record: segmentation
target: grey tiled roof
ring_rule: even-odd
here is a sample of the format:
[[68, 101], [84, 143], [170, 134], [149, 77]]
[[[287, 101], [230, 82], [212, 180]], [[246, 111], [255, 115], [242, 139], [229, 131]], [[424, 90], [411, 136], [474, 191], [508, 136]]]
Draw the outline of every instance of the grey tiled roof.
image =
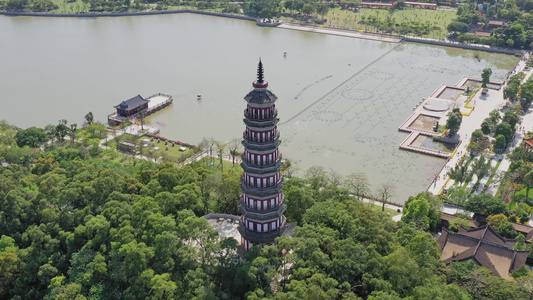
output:
[[124, 110], [131, 110], [137, 107], [149, 102], [151, 100], [147, 100], [143, 98], [139, 95], [136, 96], [130, 99], [126, 100], [117, 105], [113, 107], [118, 108]]
[[509, 240], [502, 237], [489, 226], [486, 225], [481, 227], [472, 229], [467, 229], [461, 228], [457, 234], [444, 228], [439, 240], [442, 251], [442, 259], [447, 264], [453, 261], [463, 261], [471, 259], [477, 263], [491, 270], [493, 274], [502, 278], [507, 279], [511, 278], [510, 273], [514, 271], [524, 264], [530, 251], [519, 251], [512, 249], [516, 243], [516, 240]]

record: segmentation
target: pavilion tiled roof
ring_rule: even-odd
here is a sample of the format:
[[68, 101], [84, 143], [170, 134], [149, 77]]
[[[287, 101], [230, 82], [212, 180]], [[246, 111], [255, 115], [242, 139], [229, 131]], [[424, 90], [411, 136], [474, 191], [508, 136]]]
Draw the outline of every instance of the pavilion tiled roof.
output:
[[437, 6], [437, 4], [436, 3], [422, 2], [415, 2], [407, 1], [404, 3], [409, 5], [424, 6]]
[[490, 32], [486, 32], [478, 31], [474, 34], [480, 37], [490, 37], [491, 35], [491, 33]]
[[504, 21], [502, 20], [490, 20], [489, 23], [489, 25], [494, 26], [502, 26], [504, 25]]
[[516, 240], [509, 240], [502, 237], [489, 226], [487, 225], [482, 227], [471, 229], [460, 228], [458, 233], [451, 232], [444, 227], [439, 241], [442, 251], [441, 258], [447, 265], [452, 261], [465, 261], [471, 259], [477, 263], [491, 270], [494, 275], [506, 279], [511, 279], [510, 273], [514, 271], [524, 264], [530, 251], [519, 251], [512, 249], [516, 243]]
[[116, 108], [124, 110], [131, 110], [144, 104], [149, 102], [151, 100], [147, 100], [143, 98], [139, 95], [136, 96], [132, 98], [122, 102], [118, 105], [114, 106]]
[[392, 6], [395, 4], [393, 3], [389, 3], [373, 2], [361, 2], [361, 5], [366, 5], [383, 6]]

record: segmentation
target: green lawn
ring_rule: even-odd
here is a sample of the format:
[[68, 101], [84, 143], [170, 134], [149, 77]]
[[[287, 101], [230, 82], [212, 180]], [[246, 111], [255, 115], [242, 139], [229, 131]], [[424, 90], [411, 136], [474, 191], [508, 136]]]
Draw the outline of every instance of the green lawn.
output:
[[[185, 147], [186, 151], [180, 151], [181, 146], [177, 144], [173, 147], [171, 143], [168, 143], [166, 146], [164, 141], [158, 142], [156, 138], [154, 141], [149, 143], [148, 146], [138, 150], [137, 156], [141, 154], [146, 157], [154, 159], [162, 158], [163, 161], [181, 162], [194, 155], [193, 149]], [[150, 139], [150, 137], [144, 136], [138, 137], [133, 135], [127, 134], [118, 137], [118, 141], [128, 141], [137, 145], [138, 145], [141, 139]], [[115, 148], [117, 147], [117, 140], [113, 139], [106, 144], [109, 146]], [[168, 145], [168, 150], [166, 149]]]
[[[447, 33], [446, 28], [456, 16], [456, 11], [446, 10], [433, 10], [413, 9], [393, 11], [378, 9], [362, 9], [358, 12], [354, 12], [346, 10], [341, 10], [339, 7], [331, 10], [324, 16], [328, 21], [325, 26], [344, 27], [352, 29], [370, 31], [377, 31], [377, 27], [366, 24], [359, 24], [363, 19], [368, 20], [369, 17], [374, 17], [385, 22], [389, 17], [393, 24], [397, 24], [408, 23], [413, 26], [417, 24], [427, 24], [432, 27], [438, 27], [439, 29], [435, 30], [424, 36], [430, 38], [442, 39]], [[291, 20], [286, 18], [286, 20]]]
[[70, 14], [81, 13], [85, 13], [89, 12], [89, 7], [91, 6], [87, 3], [85, 3], [81, 0], [76, 0], [78, 1], [68, 3], [66, 0], [52, 0], [52, 2], [58, 6], [58, 9], [53, 11], [53, 13], [61, 13]]
[[[516, 192], [515, 197], [513, 200], [516, 201], [526, 198], [530, 199], [533, 198], [528, 195], [526, 195], [526, 190], [525, 188], [521, 190]], [[529, 192], [529, 194], [533, 194], [533, 189], [530, 189]]]
[[[215, 168], [220, 168], [220, 158], [214, 157], [207, 157], [200, 160], [201, 163], [205, 163], [206, 166], [212, 166]], [[240, 163], [236, 162], [234, 166], [231, 161], [223, 160], [222, 159], [223, 170], [225, 171], [232, 168], [236, 168], [238, 172], [242, 173], [243, 171], [242, 166], [241, 168]]]
[[[377, 211], [381, 212], [382, 210], [382, 205], [378, 205], [370, 203], [364, 203], [364, 205], [366, 205], [372, 209], [373, 211]], [[399, 214], [396, 210], [385, 207], [385, 208], [384, 212], [392, 217], [398, 214]]]

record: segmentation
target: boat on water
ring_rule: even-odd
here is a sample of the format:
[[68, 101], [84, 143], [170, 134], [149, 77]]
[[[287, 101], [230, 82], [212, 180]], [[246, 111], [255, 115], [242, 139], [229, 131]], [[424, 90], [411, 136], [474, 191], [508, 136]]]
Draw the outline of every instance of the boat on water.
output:
[[276, 27], [282, 24], [284, 22], [281, 20], [272, 19], [266, 18], [256, 19], [256, 25], [266, 27]]

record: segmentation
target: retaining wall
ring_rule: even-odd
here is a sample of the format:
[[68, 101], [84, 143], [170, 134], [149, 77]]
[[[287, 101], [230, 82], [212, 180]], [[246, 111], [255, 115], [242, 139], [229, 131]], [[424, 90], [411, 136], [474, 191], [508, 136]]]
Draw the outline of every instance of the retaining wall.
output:
[[496, 53], [500, 53], [513, 55], [516, 53], [521, 53], [522, 50], [502, 48], [496, 47], [484, 47], [486, 46], [468, 44], [452, 42], [445, 42], [447, 41], [428, 39], [411, 37], [407, 36], [403, 36], [404, 41], [412, 42], [429, 44], [443, 46], [459, 48], [472, 50], [476, 50]]

